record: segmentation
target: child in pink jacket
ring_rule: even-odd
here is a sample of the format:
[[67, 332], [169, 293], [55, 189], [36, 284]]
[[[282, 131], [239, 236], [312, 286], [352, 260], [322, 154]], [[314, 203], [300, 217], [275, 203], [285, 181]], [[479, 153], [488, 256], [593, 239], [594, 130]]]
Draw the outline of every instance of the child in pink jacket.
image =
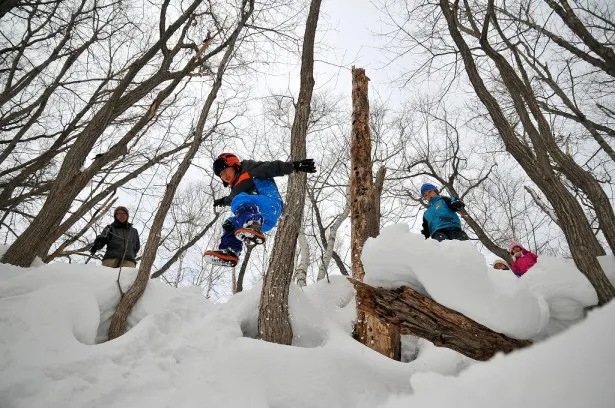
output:
[[520, 243], [515, 241], [511, 241], [509, 245], [509, 250], [514, 260], [511, 267], [514, 274], [519, 277], [526, 273], [530, 268], [536, 264], [538, 257], [537, 255], [525, 249]]

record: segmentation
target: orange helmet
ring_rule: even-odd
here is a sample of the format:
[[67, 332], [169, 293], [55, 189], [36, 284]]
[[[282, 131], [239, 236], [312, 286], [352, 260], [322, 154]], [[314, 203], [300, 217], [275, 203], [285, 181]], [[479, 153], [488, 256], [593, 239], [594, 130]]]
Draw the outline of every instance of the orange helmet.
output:
[[235, 167], [238, 171], [241, 163], [239, 158], [235, 154], [231, 153], [221, 153], [216, 159], [213, 164], [213, 169], [216, 176], [220, 177], [221, 172], [228, 167]]

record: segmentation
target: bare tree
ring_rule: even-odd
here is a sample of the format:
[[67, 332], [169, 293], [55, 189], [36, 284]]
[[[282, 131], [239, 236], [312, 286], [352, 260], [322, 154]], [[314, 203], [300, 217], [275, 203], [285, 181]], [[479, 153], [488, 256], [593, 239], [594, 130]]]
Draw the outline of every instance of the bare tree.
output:
[[[123, 334], [127, 317], [134, 305], [142, 295], [149, 280], [151, 268], [154, 262], [160, 239], [160, 234], [167, 214], [179, 184], [184, 176], [201, 145], [205, 131], [206, 122], [213, 104], [222, 85], [223, 77], [232, 56], [235, 51], [235, 46], [240, 34], [254, 11], [254, 0], [244, 0], [240, 6], [240, 15], [236, 26], [229, 37], [224, 55], [219, 63], [212, 87], [205, 102], [198, 120], [192, 144], [183, 159], [167, 187], [153, 222], [143, 254], [138, 274], [132, 286], [122, 297], [112, 318], [109, 330], [109, 338], [113, 339]], [[210, 42], [206, 42], [203, 47], [203, 52]]]
[[[205, 50], [212, 39], [208, 38], [204, 45], [197, 49], [196, 54], [176, 71], [170, 71], [176, 57], [189, 46], [184, 42], [191, 24], [205, 12], [197, 12], [202, 1], [194, 0], [174, 21], [167, 23], [167, 2], [161, 6], [159, 39], [128, 63], [114, 82], [115, 87], [105, 92], [106, 98], [83, 127], [72, 131], [75, 126], [67, 128], [55, 142], [56, 146], [46, 152], [39, 162], [47, 163], [68, 137], [74, 141], [65, 153], [62, 164], [50, 189], [46, 200], [39, 213], [3, 256], [1, 261], [24, 266], [29, 265], [36, 255], [45, 256], [51, 244], [49, 240], [40, 238], [57, 229], [64, 215], [70, 207], [72, 201], [94, 176], [106, 165], [126, 154], [128, 144], [135, 139], [150, 121], [155, 118], [161, 104], [170, 97], [187, 75], [203, 65], [212, 57], [227, 47], [229, 39], [224, 40], [205, 55]], [[84, 166], [88, 154], [112, 122], [157, 88], [162, 86], [144, 112], [133, 115], [130, 124], [119, 140], [104, 153], [97, 156], [90, 165]], [[12, 100], [19, 90], [6, 87], [4, 94]], [[102, 28], [113, 29], [106, 25], [116, 17], [111, 13], [106, 21], [99, 23]], [[5, 188], [4, 192], [14, 190], [17, 176]], [[167, 44], [175, 35], [174, 44], [170, 49]], [[13, 138], [15, 144], [21, 136], [16, 134]], [[149, 71], [151, 75], [143, 77], [145, 71]], [[93, 14], [98, 15], [99, 10], [93, 10]], [[135, 85], [136, 78], [143, 79]], [[5, 119], [11, 124], [12, 117]], [[157, 69], [152, 69], [157, 61]]]
[[[291, 344], [293, 336], [288, 314], [288, 293], [292, 276], [295, 247], [303, 215], [307, 177], [303, 172], [290, 176], [286, 200], [287, 206], [284, 214], [281, 218], [277, 233], [269, 267], [265, 276], [260, 300], [258, 326], [259, 337], [265, 340], [282, 344]], [[321, 0], [311, 0], [305, 30], [303, 44], [299, 95], [291, 135], [291, 160], [299, 160], [306, 157], [306, 136], [310, 111], [310, 106], [314, 83], [313, 75], [315, 34], [319, 15]]]
[[[570, 172], [576, 174], [576, 168], [564, 158], [555, 144], [548, 123], [542, 114], [522, 68], [518, 64], [521, 74], [517, 73], [507, 58], [495, 49], [489, 41], [490, 21], [496, 27], [496, 31], [501, 35], [493, 10], [493, 2], [489, 1], [485, 11], [483, 27], [479, 28], [474, 12], [467, 7], [461, 10], [458, 3], [451, 4], [445, 0], [440, 0], [440, 8], [446, 21], [449, 32], [458, 49], [468, 75], [476, 93], [487, 109], [507, 149], [515, 158], [538, 187], [545, 193], [560, 221], [576, 264], [596, 289], [601, 305], [615, 297], [615, 289], [609, 282], [601, 268], [596, 257], [605, 253], [594, 235], [579, 203], [558, 178], [551, 165], [551, 159], [563, 166], [570, 166]], [[464, 26], [464, 32], [468, 31], [478, 39], [481, 49], [498, 70], [518, 118], [532, 145], [529, 145], [520, 139], [515, 127], [505, 115], [503, 108], [488, 90], [477, 68], [473, 53], [463, 36], [459, 19], [460, 14], [469, 20], [470, 27]], [[510, 50], [515, 57], [514, 48]]]

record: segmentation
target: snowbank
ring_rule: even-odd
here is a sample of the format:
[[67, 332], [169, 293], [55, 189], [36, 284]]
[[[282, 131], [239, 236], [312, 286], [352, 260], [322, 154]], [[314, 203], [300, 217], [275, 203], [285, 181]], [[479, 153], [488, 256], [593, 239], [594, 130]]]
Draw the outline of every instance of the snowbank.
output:
[[381, 408], [432, 407], [504, 408], [537, 407], [577, 408], [581, 407], [606, 408], [615, 406], [615, 390], [612, 379], [614, 371], [615, 351], [611, 341], [615, 335], [615, 301], [601, 309], [591, 312], [587, 319], [563, 333], [527, 349], [520, 350], [505, 356], [500, 355], [486, 363], [476, 363], [456, 377], [447, 377], [432, 373], [415, 374], [410, 380], [414, 393], [410, 396], [394, 396]]
[[406, 285], [428, 295], [438, 302], [462, 313], [485, 326], [514, 338], [527, 339], [538, 339], [557, 332], [583, 317], [584, 308], [597, 303], [597, 295], [587, 280], [570, 262], [541, 256], [538, 263], [519, 280], [509, 271], [495, 270], [486, 266], [484, 258], [470, 241], [445, 241], [425, 240], [423, 236], [410, 232], [406, 223], [385, 227], [377, 238], [368, 240], [365, 245], [362, 258], [366, 273], [365, 281], [371, 285], [391, 288]]
[[[589, 320], [530, 349], [498, 357], [487, 363], [476, 363], [451, 350], [439, 348], [424, 340], [404, 335], [402, 352], [407, 363], [395, 362], [376, 353], [352, 339], [350, 333], [356, 313], [352, 286], [341, 275], [305, 288], [291, 287], [290, 310], [294, 336], [292, 347], [255, 340], [260, 286], [234, 296], [225, 304], [213, 304], [202, 297], [199, 288], [175, 289], [153, 280], [128, 319], [129, 332], [114, 341], [104, 342], [110, 318], [119, 300], [116, 270], [90, 265], [51, 264], [31, 269], [0, 265], [0, 404], [4, 408], [73, 407], [146, 407], [150, 408], [229, 407], [381, 407], [414, 406], [426, 401], [433, 406], [511, 407], [524, 406], [591, 407], [613, 406], [615, 392], [610, 385], [615, 350], [610, 343], [615, 330], [615, 304], [592, 313]], [[551, 334], [561, 328], [552, 325], [559, 321], [564, 327], [582, 316], [582, 308], [596, 299], [571, 263], [545, 257], [521, 279], [487, 268], [470, 243], [426, 241], [408, 232], [407, 227], [394, 226], [384, 230], [380, 238], [368, 241], [363, 258], [371, 284], [412, 284], [448, 306], [517, 336]], [[120, 281], [125, 291], [136, 275], [136, 270], [124, 269]]]
[[[255, 335], [259, 288], [233, 297], [227, 304], [215, 305], [204, 299], [197, 290], [172, 288], [156, 281], [150, 282], [142, 300], [138, 302], [129, 320], [130, 331], [114, 341], [98, 344], [105, 337], [110, 317], [119, 299], [116, 281], [117, 271], [98, 266], [55, 264], [28, 269], [0, 265], [0, 399], [2, 407], [124, 407], [128, 406], [167, 407], [221, 406], [228, 407], [372, 407], [385, 401], [391, 393], [406, 393], [411, 390], [407, 379], [413, 371], [412, 366], [387, 359], [364, 347], [350, 337], [351, 323], [355, 313], [351, 284], [341, 277], [332, 280], [331, 284], [321, 283], [303, 291], [297, 287], [291, 287], [290, 306], [296, 347], [281, 346], [245, 337]], [[121, 282], [125, 290], [135, 276], [135, 270], [123, 270]]]

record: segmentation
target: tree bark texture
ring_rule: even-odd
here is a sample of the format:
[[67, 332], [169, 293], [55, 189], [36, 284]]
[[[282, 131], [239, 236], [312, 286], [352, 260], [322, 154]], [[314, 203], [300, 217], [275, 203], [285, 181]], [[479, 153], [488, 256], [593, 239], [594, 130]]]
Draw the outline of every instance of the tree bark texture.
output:
[[192, 143], [166, 188], [165, 192], [155, 216], [148, 237], [137, 276], [132, 286], [122, 297], [112, 318], [109, 330], [109, 339], [111, 340], [124, 334], [126, 320], [133, 307], [143, 294], [150, 277], [150, 271], [155, 259], [165, 219], [180, 182], [190, 166], [202, 143], [205, 125], [212, 106], [222, 85], [223, 75], [234, 52], [237, 39], [254, 9], [254, 0], [249, 0], [249, 6], [247, 10], [242, 9], [242, 16], [230, 38], [231, 40], [220, 62], [216, 73], [215, 80], [201, 111]]
[[[307, 175], [303, 172], [289, 176], [285, 211], [281, 218], [270, 258], [270, 263], [266, 274], [264, 278], [260, 301], [258, 324], [258, 337], [264, 340], [277, 343], [291, 345], [293, 335], [288, 313], [288, 294], [294, 268], [294, 261], [296, 244], [302, 221], [305, 199]], [[314, 65], [314, 43], [320, 8], [321, 0], [311, 0], [304, 35], [300, 76], [300, 90], [293, 123], [291, 130], [291, 160], [299, 160], [306, 158], [306, 137], [310, 112], [310, 106], [314, 85], [313, 69]]]
[[295, 280], [298, 286], [305, 287], [307, 283], [307, 271], [309, 264], [309, 247], [307, 239], [302, 230], [298, 235], [299, 253], [299, 261], [295, 271]]
[[[560, 180], [553, 170], [549, 153], [554, 154], [553, 144], [549, 139], [553, 138], [548, 129], [548, 125], [536, 110], [535, 98], [530, 95], [530, 90], [518, 75], [505, 57], [499, 53], [487, 42], [487, 28], [483, 27], [480, 43], [482, 49], [495, 64], [512, 100], [516, 112], [532, 143], [532, 149], [518, 138], [514, 126], [507, 120], [503, 109], [485, 86], [474, 61], [472, 52], [462, 36], [457, 19], [457, 2], [452, 8], [448, 0], [440, 0], [440, 7], [447, 22], [449, 31], [461, 55], [469, 78], [477, 95], [486, 108], [508, 152], [515, 158], [535, 184], [539, 187], [552, 206], [568, 242], [575, 264], [586, 276], [597, 292], [600, 304], [604, 304], [615, 297], [615, 290], [608, 280], [597, 259], [604, 252], [592, 230], [580, 204]], [[493, 0], [488, 3], [488, 13], [493, 11]], [[535, 120], [538, 124], [538, 130], [534, 125]], [[484, 19], [487, 25], [490, 19]], [[555, 159], [559, 158], [555, 152]]]
[[[365, 273], [361, 260], [361, 256], [365, 242], [370, 237], [376, 237], [379, 233], [380, 211], [380, 195], [387, 170], [383, 166], [378, 171], [376, 185], [373, 178], [371, 154], [371, 130], [369, 120], [368, 78], [364, 69], [352, 67], [352, 104], [353, 108], [352, 121], [350, 196], [351, 224], [351, 246], [352, 274], [353, 278], [362, 281]], [[389, 325], [371, 311], [360, 310], [357, 306], [357, 322], [356, 329], [359, 341], [366, 346], [391, 358], [399, 360], [401, 355], [399, 329], [395, 326]]]
[[362, 320], [357, 322], [357, 339], [363, 344], [375, 351], [392, 359], [399, 361], [401, 360], [401, 334], [399, 325], [390, 323], [378, 316], [375, 310], [361, 309], [357, 308], [357, 313]]
[[381, 198], [384, 186], [384, 182], [386, 177], [386, 170], [387, 170], [385, 166], [381, 166], [376, 173], [374, 184], [374, 193], [375, 221], [372, 222], [377, 225], [379, 234], [381, 215]]
[[376, 237], [379, 231], [378, 218], [376, 207], [371, 155], [371, 134], [369, 120], [368, 79], [363, 68], [352, 68], [352, 104], [353, 108], [352, 123], [350, 197], [351, 219], [351, 243], [352, 275], [354, 279], [362, 280], [364, 275], [363, 265], [360, 259], [364, 243], [368, 237]]
[[419, 293], [408, 287], [393, 289], [375, 288], [354, 279], [348, 279], [355, 286], [358, 309], [368, 314], [376, 316], [385, 324], [399, 327], [399, 333], [415, 335], [427, 339], [437, 346], [449, 348], [476, 360], [485, 361], [491, 358], [497, 351], [506, 353], [531, 345], [532, 341], [513, 339], [492, 330], [453, 310], [441, 305], [430, 298]]

